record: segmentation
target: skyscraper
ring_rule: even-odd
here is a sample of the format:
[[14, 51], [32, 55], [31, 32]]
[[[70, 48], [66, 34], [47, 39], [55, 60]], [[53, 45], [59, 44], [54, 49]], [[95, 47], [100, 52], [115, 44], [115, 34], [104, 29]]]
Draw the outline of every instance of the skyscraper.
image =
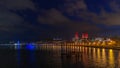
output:
[[82, 39], [88, 39], [88, 33], [82, 33]]
[[75, 34], [75, 39], [78, 40], [79, 40], [79, 35], [77, 31]]

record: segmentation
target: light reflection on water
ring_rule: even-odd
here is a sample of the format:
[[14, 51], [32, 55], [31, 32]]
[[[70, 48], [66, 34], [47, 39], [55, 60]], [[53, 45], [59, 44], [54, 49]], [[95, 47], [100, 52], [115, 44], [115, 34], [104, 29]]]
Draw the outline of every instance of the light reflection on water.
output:
[[101, 55], [102, 59], [101, 57], [102, 62], [101, 60], [103, 67], [106, 67], [107, 63], [106, 62], [107, 58], [106, 60], [106, 54], [105, 49], [102, 49], [102, 57]]
[[[96, 48], [76, 46], [61, 46], [63, 47], [59, 46], [40, 46], [38, 51], [34, 50], [30, 51], [30, 50], [19, 52], [20, 51], [16, 52], [20, 54], [16, 54], [18, 59], [18, 64], [22, 66], [30, 66], [31, 68], [38, 67], [38, 68], [41, 67], [45, 67], [49, 66], [51, 68], [120, 68], [120, 51], [118, 50], [107, 49], [101, 48]], [[26, 64], [21, 64], [24, 63]]]
[[109, 67], [115, 68], [115, 64], [114, 57], [114, 53], [112, 49], [109, 49], [109, 57], [108, 57], [109, 59], [108, 63], [109, 61]]
[[[72, 63], [73, 61], [73, 64], [70, 65], [75, 65], [75, 62], [81, 62], [81, 63], [84, 67], [85, 68], [92, 68], [90, 67], [95, 68], [119, 68], [120, 66], [119, 67], [120, 61], [120, 54], [119, 50], [106, 49], [102, 48], [97, 48], [85, 47], [71, 46], [64, 46], [63, 45], [62, 50], [65, 51], [66, 53], [69, 52], [71, 53], [65, 55], [64, 56], [72, 56], [71, 61], [69, 60], [71, 59], [66, 59], [66, 61], [69, 61]], [[78, 61], [74, 59], [76, 59], [79, 58], [82, 60]], [[78, 55], [82, 55], [80, 56], [76, 56], [76, 53], [79, 52]], [[54, 51], [56, 49], [54, 46]], [[58, 49], [60, 52], [61, 50], [59, 50], [59, 47]], [[58, 59], [62, 59], [64, 58], [60, 58]], [[74, 51], [72, 52], [69, 51]], [[62, 56], [63, 56], [63, 55], [60, 55]]]
[[120, 68], [120, 51], [119, 51], [117, 59], [118, 67], [119, 68]]

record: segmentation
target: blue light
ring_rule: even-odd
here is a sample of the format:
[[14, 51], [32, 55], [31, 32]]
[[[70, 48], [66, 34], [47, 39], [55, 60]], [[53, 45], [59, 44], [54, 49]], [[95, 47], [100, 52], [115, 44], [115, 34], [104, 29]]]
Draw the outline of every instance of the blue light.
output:
[[17, 56], [18, 65], [20, 65], [21, 59], [21, 54], [19, 49], [16, 54]]
[[26, 49], [30, 50], [34, 50], [35, 48], [34, 43], [30, 43], [26, 45]]
[[15, 45], [15, 49], [19, 49], [18, 50], [21, 48], [20, 43], [20, 41], [16, 41], [18, 42], [13, 45]]

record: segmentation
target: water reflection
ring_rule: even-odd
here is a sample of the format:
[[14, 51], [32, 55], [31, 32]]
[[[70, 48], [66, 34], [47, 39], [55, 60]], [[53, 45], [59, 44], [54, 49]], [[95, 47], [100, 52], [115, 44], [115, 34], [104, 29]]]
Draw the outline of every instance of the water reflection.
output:
[[21, 59], [20, 50], [17, 50], [17, 51], [16, 55], [18, 68], [20, 68]]
[[117, 60], [118, 58], [117, 62], [118, 60], [118, 68], [120, 68], [120, 51], [118, 54]]
[[103, 67], [106, 67], [107, 63], [106, 62], [107, 58], [106, 60], [106, 54], [105, 49], [102, 49], [102, 57], [101, 55], [102, 59], [101, 57], [102, 62], [101, 60]]
[[112, 49], [110, 49], [109, 52], [109, 62], [108, 60], [109, 64], [109, 67], [114, 68], [115, 68], [114, 55], [114, 53]]
[[[114, 57], [117, 57], [114, 55], [114, 51], [111, 49], [98, 48], [84, 47], [79, 47], [80, 50], [79, 51], [81, 52], [81, 56], [78, 57], [81, 58], [81, 61], [79, 61], [83, 64], [84, 68], [90, 68], [88, 67], [95, 68], [114, 68], [115, 66], [115, 61]], [[77, 58], [77, 57], [72, 57], [73, 60]], [[68, 62], [72, 62], [74, 61], [70, 61]], [[78, 51], [77, 49], [76, 51]], [[70, 60], [69, 58], [68, 60]], [[119, 55], [120, 57], [120, 54]]]
[[[17, 63], [18, 67], [16, 68], [35, 68], [36, 67], [36, 63], [35, 50], [32, 46], [33, 45], [26, 45], [26, 49], [24, 50], [18, 50], [16, 51], [17, 55], [16, 53], [17, 57]], [[29, 49], [29, 47], [30, 47], [30, 48]]]
[[111, 49], [97, 48], [86, 47], [76, 46], [61, 46], [63, 47], [59, 46], [40, 46], [39, 49], [41, 50], [37, 51], [39, 50], [28, 50], [28, 49], [23, 51], [19, 51], [17, 52], [18, 54], [17, 53], [18, 63], [20, 66], [24, 66], [20, 68], [26, 67], [26, 68], [30, 67], [31, 68], [37, 68], [35, 67], [41, 68], [39, 67], [45, 68], [49, 68], [47, 67], [52, 68], [120, 68], [120, 52], [119, 50], [115, 50], [117, 51]]
[[61, 53], [62, 67], [63, 68], [77, 68], [81, 67], [84, 68], [84, 67], [81, 61], [82, 61], [82, 57], [81, 53], [77, 52], [78, 53], [68, 52], [64, 54]]
[[97, 63], [97, 67], [99, 65], [101, 65], [101, 57], [100, 52], [100, 48], [97, 48], [97, 58], [96, 59], [98, 60], [96, 60], [98, 64]]
[[96, 65], [96, 50], [97, 49], [93, 48], [93, 52], [92, 55], [93, 53], [93, 58], [90, 59], [93, 59], [93, 65]]

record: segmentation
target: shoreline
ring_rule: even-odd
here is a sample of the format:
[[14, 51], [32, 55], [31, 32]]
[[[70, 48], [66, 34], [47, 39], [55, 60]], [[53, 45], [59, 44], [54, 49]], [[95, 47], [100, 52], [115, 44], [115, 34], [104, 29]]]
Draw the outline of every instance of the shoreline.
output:
[[[98, 48], [102, 48], [109, 49], [120, 50], [120, 46], [112, 45], [110, 46], [106, 45], [108, 46], [96, 45], [41, 45], [46, 47], [47, 46], [62, 46], [60, 47], [65, 46], [73, 46], [78, 47], [76, 46], [81, 47], [85, 47]], [[8, 47], [4, 46], [6, 47], [0, 47], [0, 51], [2, 49], [14, 49], [16, 47], [11, 46], [13, 47]], [[20, 49], [23, 49], [24, 47], [23, 48], [21, 47]], [[37, 48], [39, 46], [38, 44]]]

